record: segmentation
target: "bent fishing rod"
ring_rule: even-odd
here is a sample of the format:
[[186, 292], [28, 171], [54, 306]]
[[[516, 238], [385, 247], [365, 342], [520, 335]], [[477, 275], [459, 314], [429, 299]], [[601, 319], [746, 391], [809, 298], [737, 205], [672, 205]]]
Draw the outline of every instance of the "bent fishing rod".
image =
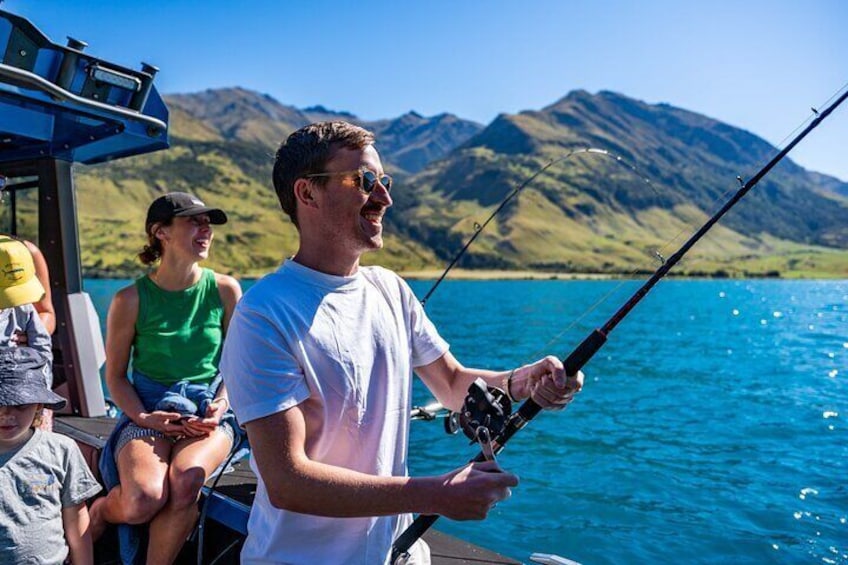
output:
[[[812, 110], [816, 116], [807, 127], [795, 137], [749, 180], [743, 184], [731, 198], [676, 251], [666, 260], [659, 267], [653, 274], [607, 321], [603, 326], [592, 331], [563, 361], [566, 375], [574, 377], [601, 348], [614, 328], [621, 322], [650, 291], [717, 222], [734, 206], [764, 177], [802, 140], [817, 127], [840, 105], [848, 98], [848, 89], [823, 111]], [[491, 445], [495, 454], [500, 453], [511, 437], [526, 426], [542, 409], [532, 398], [528, 398], [517, 411], [507, 418], [502, 428], [495, 433]], [[439, 515], [419, 515], [414, 521], [398, 538], [393, 545], [391, 560], [393, 564], [398, 563], [398, 559], [404, 556], [415, 542], [437, 521]], [[482, 462], [488, 459], [483, 449], [471, 462]]]
[[[482, 224], [475, 223], [475, 230], [473, 234], [461, 249], [453, 258], [419, 303], [424, 306], [435, 291], [453, 268], [464, 255], [472, 244], [494, 218], [504, 209], [507, 204], [543, 173], [558, 163], [564, 162], [573, 156], [580, 154], [600, 155], [612, 158], [617, 162], [630, 169], [641, 178], [640, 174], [634, 166], [625, 162], [621, 157], [603, 149], [591, 147], [574, 149], [560, 157], [551, 160], [537, 170], [508, 194]], [[643, 178], [647, 183], [651, 184], [648, 179]]]

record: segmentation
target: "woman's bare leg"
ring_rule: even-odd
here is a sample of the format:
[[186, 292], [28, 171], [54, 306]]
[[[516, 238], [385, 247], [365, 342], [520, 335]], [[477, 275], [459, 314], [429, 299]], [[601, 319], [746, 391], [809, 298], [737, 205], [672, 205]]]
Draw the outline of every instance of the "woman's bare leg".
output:
[[168, 439], [149, 437], [130, 440], [118, 453], [117, 463], [121, 484], [112, 489], [106, 496], [96, 499], [90, 508], [92, 540], [98, 539], [105, 530], [108, 524], [137, 524], [144, 523], [152, 519], [166, 503], [168, 495], [168, 471], [172, 448], [172, 444]]
[[201, 488], [210, 474], [219, 466], [229, 453], [232, 443], [224, 432], [217, 430], [207, 437], [198, 439], [187, 438], [179, 441], [173, 448], [170, 468], [168, 472], [169, 494], [167, 503], [151, 522], [147, 558], [148, 565], [163, 565], [173, 563], [197, 520], [197, 502]]

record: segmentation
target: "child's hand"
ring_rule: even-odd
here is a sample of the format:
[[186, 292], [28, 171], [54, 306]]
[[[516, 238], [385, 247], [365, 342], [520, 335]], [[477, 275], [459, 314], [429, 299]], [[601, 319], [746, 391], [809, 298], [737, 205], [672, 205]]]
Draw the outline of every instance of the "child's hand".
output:
[[28, 346], [28, 334], [24, 331], [16, 331], [10, 338], [10, 342], [14, 345], [21, 346]]

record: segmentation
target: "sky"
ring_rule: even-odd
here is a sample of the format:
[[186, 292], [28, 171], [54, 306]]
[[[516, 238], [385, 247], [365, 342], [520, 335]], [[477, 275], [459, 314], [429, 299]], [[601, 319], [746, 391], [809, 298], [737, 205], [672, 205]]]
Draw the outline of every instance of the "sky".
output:
[[[136, 69], [142, 60], [161, 68], [155, 83], [161, 94], [188, 93], [213, 88], [238, 86], [270, 95], [281, 103], [302, 108], [318, 104], [368, 120], [396, 117], [413, 110], [427, 117], [445, 112], [488, 125], [498, 114], [542, 109], [574, 90], [609, 90], [650, 103], [666, 103], [705, 115], [749, 131], [781, 148], [797, 128], [848, 84], [847, 0], [512, 0], [337, 1], [321, 0], [145, 0], [4, 0], [0, 8], [27, 17], [54, 42], [64, 43], [67, 35], [88, 42], [88, 53]], [[848, 101], [789, 155], [803, 167], [848, 181]], [[756, 171], [740, 171], [744, 178]]]

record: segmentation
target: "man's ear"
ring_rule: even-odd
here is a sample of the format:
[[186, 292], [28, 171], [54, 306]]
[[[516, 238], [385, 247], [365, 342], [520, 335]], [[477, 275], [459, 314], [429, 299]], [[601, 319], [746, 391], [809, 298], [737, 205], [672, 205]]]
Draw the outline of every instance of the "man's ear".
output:
[[298, 206], [312, 207], [316, 207], [315, 196], [316, 189], [314, 183], [304, 178], [299, 178], [295, 180], [293, 187], [294, 196]]

